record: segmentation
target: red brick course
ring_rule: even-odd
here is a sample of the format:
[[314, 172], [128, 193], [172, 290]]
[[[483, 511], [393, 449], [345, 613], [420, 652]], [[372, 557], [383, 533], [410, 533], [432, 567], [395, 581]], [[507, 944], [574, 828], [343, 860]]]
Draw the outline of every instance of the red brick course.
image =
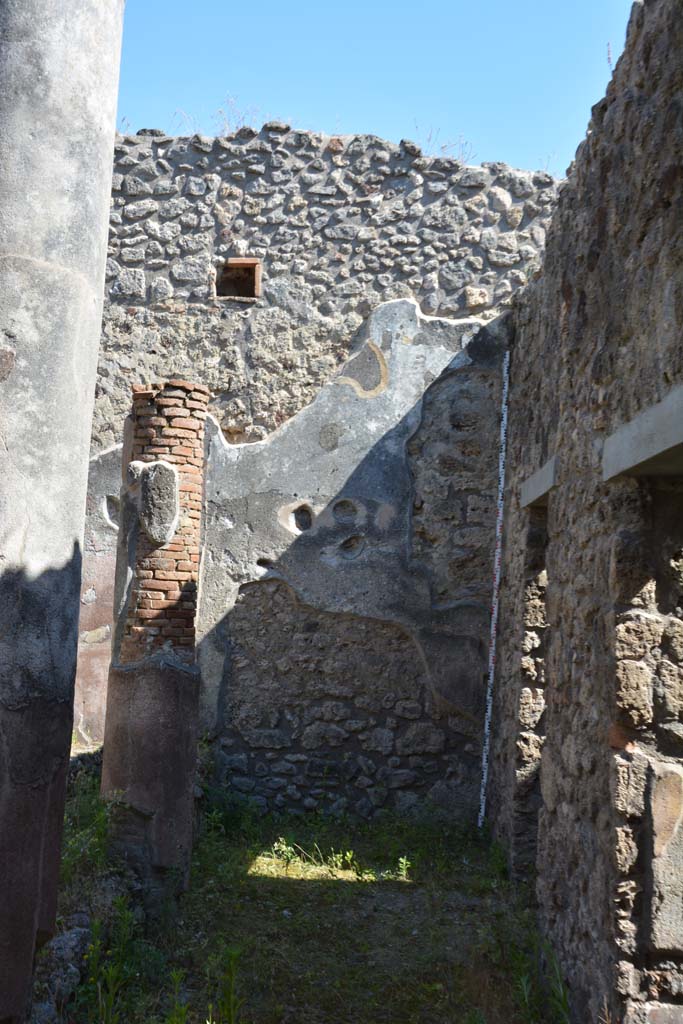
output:
[[176, 466], [179, 479], [180, 514], [176, 534], [169, 543], [156, 549], [143, 533], [138, 538], [134, 579], [121, 648], [120, 657], [122, 662], [136, 661], [163, 647], [179, 648], [183, 658], [193, 655], [198, 576], [200, 559], [200, 538], [203, 484], [203, 452], [206, 411], [210, 393], [205, 386], [173, 378], [164, 384], [133, 385], [133, 435], [132, 460], [146, 462], [162, 460]]

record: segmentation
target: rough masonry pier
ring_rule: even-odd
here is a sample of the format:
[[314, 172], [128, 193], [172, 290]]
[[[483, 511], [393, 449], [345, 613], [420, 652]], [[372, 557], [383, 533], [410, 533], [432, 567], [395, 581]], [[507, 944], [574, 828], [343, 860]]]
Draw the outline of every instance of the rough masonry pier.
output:
[[203, 435], [209, 391], [205, 386], [175, 380], [159, 388], [134, 387], [132, 463], [127, 468], [129, 493], [137, 499], [144, 529], [138, 540], [135, 565], [136, 588], [128, 605], [121, 652], [122, 661], [133, 661], [170, 646], [182, 657], [193, 652], [198, 568], [200, 557], [200, 527], [202, 500]]
[[649, 1024], [683, 1023], [683, 467], [683, 279], [681, 268], [683, 189], [683, 21], [679, 2], [650, 0], [633, 5], [626, 47], [564, 184], [550, 230], [543, 275], [526, 290], [515, 312], [501, 614], [489, 817], [515, 868], [535, 862], [540, 926], [552, 945], [571, 994], [573, 1020]]
[[170, 876], [172, 888], [185, 886], [192, 843], [194, 770], [196, 756], [199, 673], [195, 665], [195, 622], [200, 552], [203, 480], [203, 439], [209, 390], [176, 378], [165, 384], [133, 387], [133, 414], [126, 423], [115, 605], [117, 615], [107, 699], [102, 792], [114, 804], [113, 846], [148, 884], [151, 903]]

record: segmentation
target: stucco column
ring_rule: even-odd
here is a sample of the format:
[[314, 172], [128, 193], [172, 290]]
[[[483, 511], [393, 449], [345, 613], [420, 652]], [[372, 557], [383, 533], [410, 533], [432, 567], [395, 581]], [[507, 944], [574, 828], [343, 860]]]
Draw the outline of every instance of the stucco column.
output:
[[0, 392], [0, 1023], [23, 1021], [27, 1011], [35, 946], [53, 931], [66, 773], [70, 742], [78, 621], [80, 567], [89, 441], [102, 303], [120, 47], [124, 0], [0, 0]]

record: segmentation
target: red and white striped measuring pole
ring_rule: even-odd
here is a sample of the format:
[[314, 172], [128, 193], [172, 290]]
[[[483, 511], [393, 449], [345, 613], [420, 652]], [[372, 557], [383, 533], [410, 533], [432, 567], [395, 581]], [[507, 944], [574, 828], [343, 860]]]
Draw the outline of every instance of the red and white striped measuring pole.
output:
[[491, 615], [488, 657], [488, 676], [486, 696], [486, 706], [482, 755], [482, 769], [478, 823], [478, 828], [482, 828], [485, 820], [490, 748], [498, 621], [502, 555], [502, 537], [504, 513], [504, 497], [508, 411], [510, 353], [506, 351], [503, 363], [503, 389], [502, 393], [498, 477], [497, 509]]

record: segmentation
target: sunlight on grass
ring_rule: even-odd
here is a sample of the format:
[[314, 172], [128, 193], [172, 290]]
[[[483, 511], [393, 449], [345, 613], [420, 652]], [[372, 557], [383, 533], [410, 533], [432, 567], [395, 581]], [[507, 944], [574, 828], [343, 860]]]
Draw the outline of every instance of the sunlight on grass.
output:
[[361, 866], [353, 850], [347, 849], [342, 852], [331, 849], [326, 856], [315, 842], [311, 853], [297, 844], [291, 844], [279, 836], [269, 852], [258, 855], [249, 867], [248, 875], [255, 877], [283, 877], [305, 879], [332, 879], [349, 882], [409, 882], [408, 873], [412, 864], [406, 856], [399, 857], [395, 870], [373, 868]]
[[[500, 850], [475, 833], [442, 823], [385, 817], [369, 824], [325, 818], [259, 817], [247, 807], [227, 804], [222, 797], [208, 803], [194, 854], [190, 889], [163, 919], [145, 928], [134, 901], [135, 888], [116, 867], [102, 863], [103, 835], [102, 813], [93, 781], [83, 782], [72, 791], [67, 814], [68, 884], [63, 891], [63, 914], [74, 909], [85, 894], [95, 907], [96, 922], [86, 978], [70, 1011], [69, 1024], [107, 1024], [99, 1009], [104, 994], [111, 1001], [112, 1019], [124, 1024], [318, 1024], [565, 1024], [556, 1000], [548, 1010], [539, 973], [540, 959], [530, 887], [509, 882]], [[100, 894], [111, 891], [121, 893], [107, 903]]]
[[316, 880], [314, 879], [328, 880], [332, 878], [338, 881], [353, 883], [370, 880], [360, 878], [350, 870], [341, 870], [302, 863], [284, 866], [281, 861], [268, 854], [263, 854], [256, 857], [250, 866], [247, 873], [251, 877], [303, 879]]

